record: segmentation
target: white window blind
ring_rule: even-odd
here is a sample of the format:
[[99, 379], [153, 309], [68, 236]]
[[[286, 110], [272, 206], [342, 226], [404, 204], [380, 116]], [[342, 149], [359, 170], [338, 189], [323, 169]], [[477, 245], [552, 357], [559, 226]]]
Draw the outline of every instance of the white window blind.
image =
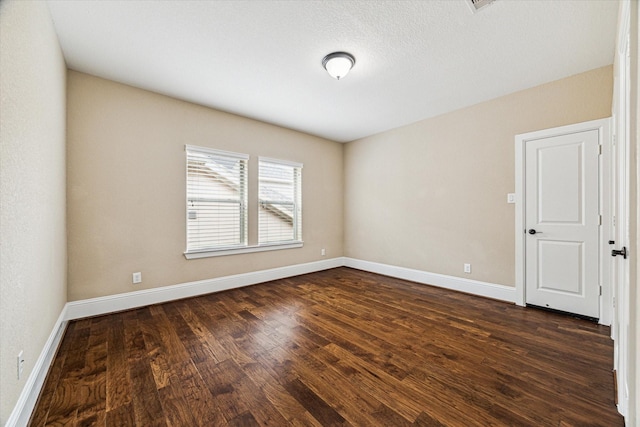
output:
[[302, 220], [301, 215], [302, 210], [301, 201], [301, 178], [302, 164], [294, 163], [272, 159], [259, 158], [259, 244], [266, 244], [280, 242], [301, 241]]
[[248, 155], [208, 149], [200, 147], [186, 146], [187, 168], [187, 252], [195, 252], [245, 246], [247, 245], [247, 169]]

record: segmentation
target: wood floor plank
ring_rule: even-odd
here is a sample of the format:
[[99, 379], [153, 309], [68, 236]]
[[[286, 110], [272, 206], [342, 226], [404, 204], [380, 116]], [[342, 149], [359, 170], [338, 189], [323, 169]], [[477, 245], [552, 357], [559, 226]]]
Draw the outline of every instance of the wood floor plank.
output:
[[166, 417], [163, 412], [148, 358], [147, 359], [144, 338], [140, 325], [140, 320], [149, 316], [148, 309], [143, 309], [132, 312], [133, 316], [126, 316], [123, 322], [126, 342], [126, 348], [128, 356], [127, 363], [132, 386], [132, 407], [136, 425], [161, 426], [167, 426]]
[[346, 426], [584, 426], [623, 427], [623, 421], [615, 409], [612, 375], [612, 345], [608, 328], [580, 319], [522, 307], [347, 268], [337, 268], [248, 287], [92, 318], [70, 322], [49, 372], [31, 420], [31, 426]]
[[303, 406], [309, 411], [310, 414], [324, 426], [339, 426], [348, 425], [347, 421], [334, 409], [304, 384], [300, 380], [296, 379], [284, 384], [287, 391]]
[[288, 423], [292, 425], [303, 425], [321, 427], [321, 424], [292, 396], [291, 396], [280, 382], [280, 379], [273, 376], [259, 363], [251, 363], [242, 367], [247, 376], [252, 380], [256, 387], [259, 387], [264, 395]]
[[[66, 337], [62, 347], [65, 352], [65, 359], [58, 382], [55, 387], [48, 413], [44, 425], [76, 425], [78, 410], [88, 396], [81, 394], [87, 390], [82, 388], [82, 381], [86, 358], [86, 352], [90, 336], [90, 320], [77, 321], [70, 329], [74, 332]], [[36, 411], [33, 418], [40, 419]]]
[[106, 415], [106, 425], [111, 426], [132, 427], [136, 426], [134, 415], [134, 412], [132, 407], [132, 403], [129, 403], [115, 407], [113, 410], [108, 411]]
[[106, 400], [106, 411], [114, 411], [123, 406], [127, 406], [131, 401], [131, 384], [129, 372], [127, 368], [127, 357], [125, 343], [124, 325], [122, 315], [116, 313], [112, 318], [112, 323], [109, 332], [108, 341], [106, 390], [107, 395]]
[[[166, 371], [166, 376], [156, 373], [155, 378], [162, 378], [163, 381], [168, 377], [168, 383], [162, 382], [162, 387], [156, 379], [156, 386], [161, 393], [160, 397], [166, 412], [171, 407], [172, 417], [177, 420], [192, 420], [187, 425], [200, 425], [205, 426], [214, 425], [222, 419], [220, 413], [209, 390], [188, 350], [192, 342], [198, 339], [187, 326], [175, 306], [155, 306], [151, 311], [152, 317], [141, 322], [145, 337], [145, 344], [148, 351], [156, 356], [156, 361], [163, 360], [162, 364], [157, 365], [156, 369]], [[184, 425], [175, 421], [170, 425]]]
[[234, 385], [234, 389], [237, 391], [239, 399], [245, 402], [250, 409], [251, 413], [260, 426], [279, 426], [286, 425], [287, 421], [284, 417], [270, 401], [259, 386], [252, 381], [249, 377], [245, 375], [240, 378]]
[[108, 326], [110, 319], [106, 317], [100, 317], [93, 320], [91, 324], [89, 341], [85, 357], [85, 364], [82, 379], [79, 384], [84, 390], [82, 394], [86, 397], [78, 409], [78, 423], [85, 425], [103, 425], [106, 411], [106, 384], [107, 356], [108, 352], [107, 345]]
[[259, 427], [260, 425], [256, 420], [252, 413], [247, 411], [235, 417], [229, 421], [228, 426], [235, 427]]
[[168, 421], [167, 424], [173, 426], [194, 426], [199, 425], [184, 398], [177, 385], [173, 384], [168, 384], [158, 390], [160, 400], [162, 404], [163, 412]]

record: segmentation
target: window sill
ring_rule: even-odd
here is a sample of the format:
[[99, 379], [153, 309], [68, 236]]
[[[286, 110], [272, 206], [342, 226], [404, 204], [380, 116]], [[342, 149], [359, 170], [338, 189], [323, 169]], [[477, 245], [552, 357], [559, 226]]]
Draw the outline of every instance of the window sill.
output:
[[208, 250], [189, 252], [185, 252], [184, 255], [186, 259], [194, 259], [232, 255], [239, 254], [287, 249], [298, 248], [303, 247], [303, 241], [297, 241], [295, 242], [277, 243], [242, 247], [238, 248], [219, 249], [213, 250]]

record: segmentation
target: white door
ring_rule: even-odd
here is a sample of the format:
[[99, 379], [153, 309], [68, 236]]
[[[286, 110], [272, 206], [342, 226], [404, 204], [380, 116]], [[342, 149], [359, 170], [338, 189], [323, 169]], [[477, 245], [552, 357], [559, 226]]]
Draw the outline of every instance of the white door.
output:
[[525, 141], [525, 228], [525, 302], [529, 304], [592, 317], [599, 318], [599, 227], [600, 223], [599, 206], [599, 133], [596, 129]]

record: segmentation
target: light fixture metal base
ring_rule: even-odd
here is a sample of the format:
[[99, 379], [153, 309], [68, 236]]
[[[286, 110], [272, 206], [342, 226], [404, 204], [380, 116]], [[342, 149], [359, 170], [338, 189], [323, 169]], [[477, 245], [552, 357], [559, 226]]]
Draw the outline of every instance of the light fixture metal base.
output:
[[345, 76], [352, 69], [356, 62], [355, 57], [349, 53], [340, 51], [331, 53], [325, 56], [322, 61], [322, 65], [332, 77], [339, 80]]

